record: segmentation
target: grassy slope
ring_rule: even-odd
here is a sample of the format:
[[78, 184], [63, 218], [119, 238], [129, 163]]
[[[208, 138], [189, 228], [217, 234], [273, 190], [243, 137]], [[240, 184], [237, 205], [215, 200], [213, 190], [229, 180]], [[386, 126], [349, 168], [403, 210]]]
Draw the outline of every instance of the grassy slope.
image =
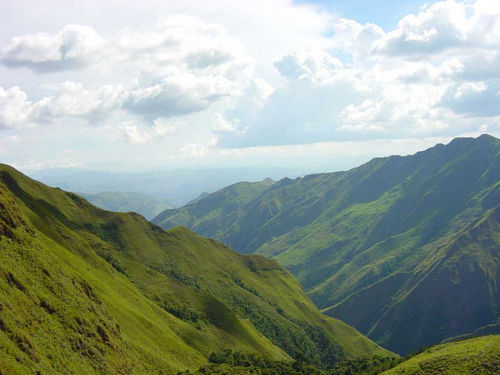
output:
[[[485, 325], [496, 321], [499, 317], [496, 307], [500, 292], [496, 286], [500, 277], [500, 206], [486, 212], [482, 217], [458, 234], [434, 243], [427, 248], [428, 256], [420, 262], [411, 274], [395, 274], [353, 294], [326, 312], [336, 316], [345, 317], [348, 322], [356, 324], [370, 330], [370, 336], [379, 338], [382, 343], [388, 336], [392, 342], [399, 342], [404, 352], [408, 352], [413, 348], [438, 342], [444, 338], [456, 335], [457, 330], [467, 333]], [[368, 310], [363, 315], [355, 313], [361, 304]], [[396, 288], [396, 293], [386, 292]], [[372, 318], [367, 316], [372, 313]]]
[[[273, 257], [292, 271], [304, 285], [310, 297], [321, 307], [349, 322], [374, 339], [401, 353], [411, 352], [420, 346], [438, 343], [448, 335], [455, 336], [494, 322], [499, 316], [495, 301], [498, 291], [496, 287], [499, 276], [497, 244], [498, 228], [491, 213], [500, 203], [500, 141], [490, 136], [483, 136], [476, 139], [457, 139], [446, 146], [440, 145], [408, 157], [378, 158], [348, 172], [314, 175], [295, 180], [285, 179], [258, 194], [255, 198], [214, 220], [209, 220], [213, 212], [220, 212], [221, 204], [200, 210], [201, 201], [154, 220], [165, 228], [174, 225], [180, 212], [191, 229], [208, 236], [212, 236], [243, 252], [254, 252]], [[464, 285], [471, 285], [470, 294], [483, 297], [477, 309], [470, 306], [469, 295], [458, 299], [459, 314], [465, 312], [472, 319], [455, 324], [453, 317], [456, 306], [440, 310], [436, 303], [431, 303], [421, 324], [429, 334], [424, 334], [410, 319], [402, 324], [415, 340], [410, 342], [399, 335], [392, 313], [396, 308], [411, 311], [419, 298], [409, 298], [433, 285], [433, 289], [427, 291], [435, 300], [442, 285], [450, 286], [449, 291], [459, 292]], [[455, 242], [455, 247], [462, 248], [462, 258], [475, 259], [478, 271], [463, 266], [463, 261], [446, 261], [452, 253], [446, 249], [446, 245], [488, 215], [491, 233], [484, 233], [489, 250], [479, 251], [483, 245], [482, 241]], [[439, 274], [442, 280], [455, 280], [451, 283], [438, 284], [428, 277], [435, 276], [430, 270], [441, 268], [445, 263], [453, 277], [444, 273]], [[441, 321], [436, 332], [435, 316], [440, 316]], [[495, 286], [485, 294], [489, 284]], [[230, 224], [223, 220], [232, 216]]]
[[473, 375], [494, 375], [500, 373], [500, 336], [486, 336], [462, 341], [439, 345], [432, 347], [402, 363], [394, 368], [383, 373], [383, 375]]
[[128, 192], [100, 192], [102, 193], [90, 194], [80, 194], [91, 203], [96, 206], [103, 209], [118, 212], [136, 212], [144, 216], [145, 218], [150, 219], [156, 216], [163, 211], [172, 207], [172, 204], [165, 199], [143, 194]]
[[[154, 218], [153, 222], [161, 223], [163, 227], [173, 228], [179, 225], [195, 228], [200, 232], [215, 230], [213, 236], [217, 236], [221, 240], [225, 240], [224, 233], [228, 231], [226, 228], [230, 228], [239, 232], [244, 228], [236, 228], [232, 227], [233, 223], [244, 214], [243, 208], [275, 183], [270, 178], [259, 182], [242, 182], [231, 185], [214, 193], [208, 195], [201, 199], [196, 199], [190, 204], [178, 209], [168, 209], [163, 212]], [[196, 215], [192, 215], [192, 210], [196, 210]]]
[[205, 362], [210, 353], [224, 347], [282, 360], [302, 350], [312, 360], [321, 360], [322, 349], [327, 346], [335, 355], [343, 356], [347, 353], [356, 355], [389, 354], [350, 327], [338, 321], [321, 315], [306, 297], [297, 281], [274, 261], [255, 256], [241, 256], [215, 241], [202, 238], [183, 228], [165, 232], [135, 214], [121, 214], [103, 211], [89, 204], [79, 196], [45, 186], [24, 176], [7, 166], [0, 166], [0, 338], [0, 371], [10, 374], [40, 373], [145, 373], [171, 373], [185, 368], [195, 369]]

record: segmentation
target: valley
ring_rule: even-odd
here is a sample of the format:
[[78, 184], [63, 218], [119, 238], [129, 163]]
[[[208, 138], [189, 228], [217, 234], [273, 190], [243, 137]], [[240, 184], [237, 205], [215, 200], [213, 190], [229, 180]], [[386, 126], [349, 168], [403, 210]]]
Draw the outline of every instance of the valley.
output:
[[495, 323], [500, 317], [497, 305], [500, 295], [497, 286], [500, 279], [500, 140], [484, 135], [476, 139], [466, 138], [456, 139], [447, 145], [439, 145], [411, 156], [378, 158], [346, 172], [312, 175], [294, 179], [284, 179], [270, 186], [262, 182], [236, 184], [209, 195], [196, 203], [165, 211], [152, 220], [166, 229], [183, 224], [202, 235], [215, 238], [243, 253], [255, 253], [273, 258], [290, 270], [302, 284], [310, 297], [326, 314], [344, 320], [380, 344], [404, 356], [420, 347], [436, 344], [447, 338], [470, 333], [483, 326]]

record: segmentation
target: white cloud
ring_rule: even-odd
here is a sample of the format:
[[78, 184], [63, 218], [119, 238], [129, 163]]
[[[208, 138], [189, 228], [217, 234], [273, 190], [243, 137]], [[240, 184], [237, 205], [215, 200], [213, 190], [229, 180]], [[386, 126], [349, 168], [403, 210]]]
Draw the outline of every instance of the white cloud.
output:
[[[186, 162], [190, 157], [202, 160], [201, 156], [247, 154], [250, 149], [263, 155], [266, 148], [291, 152], [322, 142], [354, 142], [372, 139], [412, 139], [422, 137], [445, 138], [460, 134], [476, 133], [479, 128], [498, 132], [500, 109], [500, 2], [486, 0], [440, 1], [402, 19], [394, 30], [385, 31], [376, 24], [341, 18], [311, 5], [298, 5], [290, 0], [258, 0], [248, 3], [219, 0], [203, 3], [193, 0], [179, 2], [154, 0], [139, 2], [125, 0], [115, 4], [93, 1], [91, 7], [47, 0], [52, 6], [26, 9], [13, 3], [5, 12], [16, 8], [21, 17], [5, 16], [5, 30], [17, 30], [3, 37], [0, 98], [0, 135], [22, 134], [22, 145], [27, 134], [45, 135], [46, 153], [68, 142], [66, 136], [90, 132], [86, 142], [115, 150], [108, 158], [128, 158], [128, 148], [143, 151], [138, 157], [144, 161], [168, 151]], [[63, 25], [67, 19], [84, 26]], [[50, 11], [57, 4], [61, 17]], [[49, 33], [32, 33], [37, 30], [53, 30]], [[19, 145], [18, 154], [25, 152]]]
[[145, 127], [145, 128], [132, 123], [122, 123], [118, 128], [119, 132], [117, 136], [129, 143], [140, 145], [148, 144], [157, 139], [162, 138], [168, 135], [174, 134], [176, 130], [175, 126], [167, 122], [165, 122], [160, 119], [155, 119], [151, 126]]
[[303, 50], [284, 56], [274, 64], [284, 78], [297, 79], [305, 78], [310, 79], [316, 82], [321, 83], [331, 78], [335, 71], [344, 67], [340, 60], [321, 50]]
[[267, 100], [274, 93], [274, 88], [263, 79], [253, 79], [246, 88], [242, 95], [238, 99], [234, 107], [224, 115], [220, 113], [216, 113], [213, 120], [213, 130], [217, 133], [232, 132], [238, 134], [244, 134], [247, 129], [247, 124], [252, 123], [266, 104]]
[[13, 128], [23, 123], [30, 115], [32, 111], [31, 103], [27, 101], [27, 95], [18, 87], [16, 86], [6, 90], [0, 87], [0, 129], [5, 128]]
[[[461, 2], [450, 0], [436, 3], [417, 14], [404, 17], [393, 31], [386, 33], [378, 25], [368, 24], [362, 25], [353, 20], [340, 19], [335, 23], [332, 41], [333, 51], [303, 50], [285, 55], [274, 64], [287, 80], [285, 84], [277, 88], [260, 111], [251, 118], [241, 118], [238, 132], [220, 133], [219, 144], [223, 147], [245, 147], [263, 145], [296, 144], [324, 141], [447, 135], [467, 132], [478, 128], [485, 118], [500, 114], [500, 97], [496, 94], [500, 87], [500, 33], [500, 8], [495, 5], [487, 8], [485, 0]], [[352, 54], [352, 61], [342, 62], [334, 56], [338, 50]]]
[[81, 83], [69, 82], [65, 82], [57, 86], [54, 96], [43, 97], [41, 100], [33, 104], [32, 120], [50, 121], [54, 119], [68, 116], [81, 117], [87, 118], [91, 120], [107, 115], [122, 104], [127, 95], [124, 89], [121, 85], [115, 86], [107, 85], [93, 91], [86, 90]]
[[352, 55], [353, 61], [359, 64], [364, 64], [366, 59], [368, 59], [370, 55], [373, 43], [381, 38], [385, 35], [384, 31], [377, 25], [369, 23], [362, 25], [354, 20], [344, 19], [339, 19], [334, 26], [334, 31], [333, 46], [339, 50], [346, 52]]
[[463, 49], [478, 48], [500, 48], [500, 10], [498, 4], [489, 0], [463, 1], [448, 0], [435, 3], [416, 15], [408, 15], [400, 20], [398, 27], [379, 40], [374, 43], [375, 52], [391, 55], [411, 55], [416, 56], [445, 53], [454, 53], [459, 48], [463, 54]]
[[45, 72], [72, 69], [84, 66], [100, 56], [105, 47], [106, 42], [92, 27], [81, 25], [67, 25], [55, 34], [50, 34], [41, 32], [27, 35], [14, 37], [11, 41], [4, 49], [2, 55], [2, 61], [5, 65], [13, 67], [26, 66], [36, 71]]
[[136, 125], [132, 124], [126, 124], [121, 124], [120, 128], [122, 137], [128, 142], [135, 144], [145, 144], [151, 142], [154, 137], [151, 133], [143, 131]]
[[[106, 84], [96, 89], [85, 88], [83, 83], [65, 82], [56, 86], [54, 94], [43, 98], [31, 106], [32, 112], [31, 120], [42, 120], [48, 122], [64, 116], [86, 117], [93, 122], [98, 118], [123, 109], [142, 116], [148, 121], [158, 117], [173, 117], [204, 110], [223, 98], [239, 95], [251, 77], [254, 62], [237, 39], [229, 36], [222, 26], [205, 22], [197, 18], [184, 16], [168, 16], [148, 30], [122, 30], [105, 38], [98, 35], [91, 27], [68, 25], [56, 34], [41, 33], [17, 37], [5, 48], [3, 62], [8, 66], [26, 66], [38, 71], [49, 71], [82, 68], [106, 72], [123, 69], [135, 76], [122, 84]], [[9, 113], [17, 109], [15, 102], [4, 99], [4, 108], [10, 108]], [[21, 116], [18, 122], [29, 116]]]
[[181, 157], [185, 158], [190, 157], [198, 158], [206, 156], [212, 152], [217, 140], [216, 138], [211, 138], [208, 142], [190, 143], [182, 147], [180, 153]]
[[488, 87], [487, 87], [486, 83], [481, 81], [482, 82], [466, 82], [459, 85], [456, 90], [454, 95], [455, 99], [458, 99], [468, 94], [473, 94], [480, 93], [486, 91]]
[[237, 131], [240, 120], [236, 118], [231, 121], [226, 119], [221, 113], [216, 113], [214, 116], [213, 120], [214, 124], [212, 129], [215, 131], [224, 132], [232, 132]]

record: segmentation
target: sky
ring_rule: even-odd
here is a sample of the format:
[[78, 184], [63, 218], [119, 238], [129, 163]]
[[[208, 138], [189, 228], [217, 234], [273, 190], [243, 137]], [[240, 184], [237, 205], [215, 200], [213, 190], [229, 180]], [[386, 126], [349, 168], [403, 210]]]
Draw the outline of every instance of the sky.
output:
[[115, 171], [221, 167], [294, 167], [312, 171], [332, 171], [346, 169], [377, 156], [413, 153], [457, 136], [500, 135], [500, 1], [484, 0], [445, 1], [393, 0], [348, 0], [328, 1], [254, 0], [248, 3], [235, 0], [140, 0], [78, 1], [74, 0], [0, 1], [0, 160], [26, 172], [54, 168], [78, 168]]

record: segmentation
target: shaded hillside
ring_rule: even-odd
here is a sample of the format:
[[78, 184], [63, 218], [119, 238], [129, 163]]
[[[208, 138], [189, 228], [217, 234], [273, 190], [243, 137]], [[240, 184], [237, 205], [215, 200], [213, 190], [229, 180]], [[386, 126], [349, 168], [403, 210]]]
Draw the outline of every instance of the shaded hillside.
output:
[[168, 200], [144, 194], [129, 192], [102, 192], [94, 194], [81, 194], [84, 198], [97, 207], [107, 210], [118, 212], [136, 212], [148, 219], [152, 219], [160, 213], [167, 209], [172, 207], [172, 205]]
[[388, 355], [388, 353], [344, 323], [322, 315], [307, 298], [294, 278], [274, 261], [257, 256], [243, 256], [215, 241], [202, 238], [182, 227], [166, 232], [135, 214], [123, 214], [104, 211], [91, 205], [78, 195], [49, 187], [30, 179], [9, 167], [0, 165], [0, 303], [0, 373], [5, 374], [104, 374], [168, 374], [187, 369], [195, 370], [205, 363], [212, 352], [227, 348], [275, 360], [287, 361], [298, 356], [318, 365], [331, 366], [340, 359], [350, 356]]
[[450, 336], [465, 334], [500, 319], [497, 303], [499, 299], [499, 242], [498, 207], [500, 203], [500, 140], [484, 135], [475, 139], [459, 137], [446, 146], [441, 144], [412, 156], [379, 158], [346, 172], [312, 175], [303, 178], [281, 180], [258, 194], [255, 198], [220, 213], [226, 202], [216, 201], [209, 205], [212, 194], [194, 204], [162, 213], [152, 221], [166, 228], [175, 225], [181, 217], [190, 228], [203, 235], [213, 237], [244, 253], [257, 253], [275, 258], [299, 279], [314, 302], [329, 314], [345, 320], [376, 341], [404, 355], [421, 346], [435, 344]]

